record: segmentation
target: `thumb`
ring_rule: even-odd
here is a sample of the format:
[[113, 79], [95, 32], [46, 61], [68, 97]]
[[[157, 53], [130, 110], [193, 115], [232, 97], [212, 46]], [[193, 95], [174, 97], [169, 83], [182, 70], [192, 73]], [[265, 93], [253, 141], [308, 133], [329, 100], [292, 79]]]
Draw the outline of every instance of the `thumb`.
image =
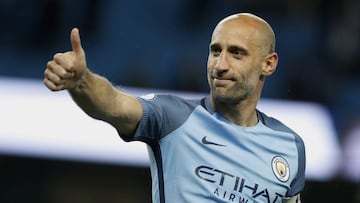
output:
[[71, 32], [71, 34], [70, 38], [73, 52], [77, 55], [82, 55], [83, 53], [83, 49], [81, 43], [80, 35], [79, 33], [79, 29], [77, 28], [73, 28]]

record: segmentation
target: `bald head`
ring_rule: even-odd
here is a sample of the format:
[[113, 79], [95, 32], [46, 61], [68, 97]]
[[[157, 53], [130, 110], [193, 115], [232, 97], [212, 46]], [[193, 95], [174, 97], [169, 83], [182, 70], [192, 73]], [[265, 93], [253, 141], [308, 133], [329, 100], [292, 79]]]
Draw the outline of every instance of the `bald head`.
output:
[[262, 50], [263, 54], [267, 54], [275, 52], [275, 35], [270, 25], [263, 19], [253, 14], [247, 13], [237, 13], [239, 14], [234, 14], [225, 18], [218, 23], [214, 31], [213, 35], [221, 28], [227, 26], [234, 30], [242, 28], [245, 28], [253, 31], [251, 40], [256, 40], [254, 41]]

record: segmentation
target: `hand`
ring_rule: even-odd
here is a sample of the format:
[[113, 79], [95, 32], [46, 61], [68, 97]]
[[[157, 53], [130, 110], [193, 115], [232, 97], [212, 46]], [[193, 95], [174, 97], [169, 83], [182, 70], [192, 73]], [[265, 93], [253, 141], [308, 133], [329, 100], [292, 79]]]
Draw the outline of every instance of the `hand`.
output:
[[73, 28], [71, 32], [70, 38], [72, 47], [72, 51], [67, 52], [63, 53], [58, 53], [54, 55], [53, 60], [49, 61], [47, 65], [46, 69], [44, 73], [44, 83], [46, 87], [53, 91], [56, 91], [75, 88], [81, 79], [81, 78], [87, 69], [85, 53], [82, 47], [78, 28]]

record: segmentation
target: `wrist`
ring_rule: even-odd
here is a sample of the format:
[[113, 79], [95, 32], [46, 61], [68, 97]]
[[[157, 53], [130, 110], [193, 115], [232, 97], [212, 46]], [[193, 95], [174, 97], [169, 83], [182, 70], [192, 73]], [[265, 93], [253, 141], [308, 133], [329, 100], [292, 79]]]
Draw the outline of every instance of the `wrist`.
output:
[[85, 70], [77, 76], [75, 76], [72, 87], [68, 90], [72, 92], [75, 91], [80, 91], [80, 90], [85, 88], [91, 79], [91, 75], [92, 75], [91, 71], [87, 68], [85, 68]]

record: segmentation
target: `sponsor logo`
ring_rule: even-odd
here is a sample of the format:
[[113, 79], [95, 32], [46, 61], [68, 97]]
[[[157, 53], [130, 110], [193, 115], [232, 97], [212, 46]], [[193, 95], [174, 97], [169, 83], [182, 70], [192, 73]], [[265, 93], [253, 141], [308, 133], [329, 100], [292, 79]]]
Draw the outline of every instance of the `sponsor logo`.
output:
[[283, 157], [279, 156], [275, 156], [272, 160], [272, 169], [274, 174], [280, 181], [285, 182], [289, 180], [290, 172], [288, 162]]
[[215, 168], [203, 165], [196, 167], [194, 172], [197, 177], [204, 181], [205, 181], [214, 186], [214, 191], [211, 193], [218, 198], [225, 200], [227, 202], [252, 203], [264, 202], [269, 203], [273, 203], [278, 202], [285, 196], [276, 192], [272, 193], [268, 188], [264, 187], [260, 184], [234, 174], [226, 172], [222, 170]]
[[208, 145], [212, 145], [225, 147], [226, 145], [221, 144], [210, 141], [207, 139], [207, 136], [204, 136], [201, 141], [202, 141], [203, 144]]

